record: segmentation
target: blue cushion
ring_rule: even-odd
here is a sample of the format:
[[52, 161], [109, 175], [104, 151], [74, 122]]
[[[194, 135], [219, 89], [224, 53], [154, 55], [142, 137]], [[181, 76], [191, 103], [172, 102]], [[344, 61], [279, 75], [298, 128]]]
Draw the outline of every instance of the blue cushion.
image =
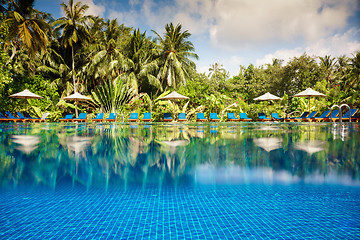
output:
[[129, 120], [130, 119], [138, 119], [138, 113], [132, 113], [131, 112]]

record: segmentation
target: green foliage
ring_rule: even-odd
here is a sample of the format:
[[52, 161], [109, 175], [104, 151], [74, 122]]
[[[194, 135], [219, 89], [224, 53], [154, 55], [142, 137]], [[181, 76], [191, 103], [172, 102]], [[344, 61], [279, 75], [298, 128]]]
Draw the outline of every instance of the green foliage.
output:
[[[211, 112], [216, 112], [223, 118], [227, 112], [247, 112], [249, 117], [256, 118], [258, 112], [264, 112], [268, 115], [272, 112], [277, 112], [282, 116], [291, 113], [295, 115], [308, 109], [310, 101], [306, 98], [292, 98], [293, 95], [310, 87], [327, 95], [325, 98], [310, 98], [311, 110], [323, 111], [335, 104], [347, 103], [353, 108], [360, 108], [360, 52], [355, 52], [353, 56], [340, 56], [336, 58], [331, 56], [312, 57], [305, 53], [301, 56], [293, 58], [285, 64], [281, 59], [273, 59], [272, 63], [260, 66], [253, 65], [239, 66], [239, 74], [231, 78], [220, 62], [210, 66], [210, 75], [198, 74], [193, 59], [198, 59], [193, 43], [189, 39], [191, 34], [179, 24], [170, 23], [165, 25], [163, 34], [155, 33], [157, 38], [153, 39], [139, 29], [134, 30], [115, 21], [86, 15], [88, 6], [73, 0], [61, 3], [65, 16], [54, 21], [49, 14], [40, 12], [32, 7], [32, 1], [14, 1], [2, 1], [0, 12], [0, 101], [1, 110], [24, 110], [24, 100], [7, 98], [11, 94], [21, 91], [27, 88], [45, 98], [40, 100], [28, 100], [30, 111], [35, 115], [40, 115], [46, 111], [51, 112], [51, 119], [57, 119], [66, 111], [74, 111], [76, 105], [59, 99], [77, 90], [84, 94], [92, 94], [94, 101], [93, 105], [79, 104], [78, 109], [91, 113], [95, 111], [120, 112], [126, 117], [132, 112], [153, 112], [153, 121], [162, 121], [164, 112], [185, 112], [188, 118], [193, 119], [196, 112], [204, 112], [206, 116]], [[158, 98], [169, 92], [171, 88], [188, 97], [189, 101], [163, 101]], [[253, 99], [267, 92], [283, 97], [283, 101], [267, 102], [255, 102]]]
[[123, 107], [131, 100], [134, 95], [134, 90], [130, 88], [126, 85], [121, 77], [118, 77], [113, 80], [109, 80], [102, 85], [95, 89], [92, 93], [92, 98], [94, 103], [97, 108], [101, 108], [105, 112], [109, 113], [110, 112], [115, 113], [123, 111]]
[[9, 59], [8, 55], [0, 49], [0, 91], [2, 91], [2, 90], [5, 86], [6, 85], [11, 83], [13, 79], [11, 74], [12, 66], [10, 65], [6, 65], [6, 63]]
[[[1, 98], [0, 109], [4, 110], [17, 111], [25, 111], [25, 101], [27, 101], [28, 109], [27, 109], [32, 115], [40, 117], [43, 113], [57, 111], [58, 109], [55, 104], [59, 99], [59, 95], [56, 88], [51, 85], [50, 81], [45, 79], [39, 75], [28, 77], [23, 76], [21, 77], [17, 77], [12, 81], [7, 84], [1, 89], [0, 98]], [[23, 89], [29, 89], [30, 91], [43, 97], [42, 99], [26, 99], [8, 98], [9, 95], [25, 90]]]

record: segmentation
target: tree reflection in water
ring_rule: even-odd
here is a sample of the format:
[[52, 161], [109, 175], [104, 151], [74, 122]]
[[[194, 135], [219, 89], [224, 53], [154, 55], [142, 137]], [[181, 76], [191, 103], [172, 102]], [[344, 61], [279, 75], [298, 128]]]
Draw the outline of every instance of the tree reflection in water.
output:
[[332, 124], [245, 123], [157, 124], [116, 124], [101, 123], [97, 124], [87, 123], [69, 124], [45, 123], [28, 124], [25, 129], [21, 123], [0, 125], [0, 180], [2, 187], [8, 188], [20, 185], [47, 186], [54, 189], [59, 184], [67, 184], [71, 183], [73, 187], [77, 186], [106, 188], [122, 186], [126, 189], [129, 184], [138, 184], [144, 188], [154, 184], [158, 186], [208, 183], [215, 184], [226, 179], [227, 183], [234, 184], [255, 181], [291, 183], [295, 181], [318, 182], [334, 181], [339, 184], [360, 185], [359, 176], [360, 154], [359, 146], [360, 136], [358, 124], [354, 123], [344, 125], [340, 130], [347, 133], [337, 137], [342, 133], [336, 130], [340, 127]]

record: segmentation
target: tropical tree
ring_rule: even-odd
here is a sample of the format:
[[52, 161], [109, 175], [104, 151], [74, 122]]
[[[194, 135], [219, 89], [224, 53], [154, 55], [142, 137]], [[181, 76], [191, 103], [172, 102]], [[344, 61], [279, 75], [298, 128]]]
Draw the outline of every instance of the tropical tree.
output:
[[65, 14], [65, 17], [60, 18], [53, 23], [56, 29], [62, 29], [61, 41], [66, 49], [69, 45], [71, 49], [72, 69], [72, 75], [74, 88], [74, 92], [78, 91], [77, 90], [76, 82], [75, 65], [75, 57], [74, 52], [75, 44], [78, 44], [89, 39], [90, 36], [87, 27], [88, 23], [92, 22], [91, 16], [85, 15], [86, 11], [89, 7], [78, 2], [74, 4], [74, 0], [69, 0], [68, 4], [62, 3], [61, 5], [63, 10]]
[[12, 0], [9, 13], [4, 23], [7, 27], [7, 36], [5, 40], [7, 44], [7, 48], [12, 47], [12, 52], [9, 60], [13, 59], [17, 51], [21, 46], [25, 46], [29, 53], [31, 57], [34, 57], [37, 52], [44, 52], [46, 48], [49, 41], [48, 35], [47, 35], [50, 31], [50, 26], [46, 21], [46, 17], [50, 15], [42, 13], [35, 9], [33, 7], [34, 0]]
[[334, 68], [336, 63], [335, 58], [334, 58], [330, 56], [326, 55], [325, 57], [319, 57], [320, 61], [320, 67], [323, 71], [324, 75], [325, 73], [325, 79], [330, 85], [333, 79], [334, 72]]
[[127, 77], [127, 82], [135, 91], [137, 94], [144, 87], [147, 85], [150, 85], [162, 90], [162, 87], [159, 79], [154, 76], [155, 72], [158, 68], [157, 62], [154, 58], [155, 47], [154, 43], [149, 40], [146, 36], [146, 32], [142, 33], [137, 28], [133, 33], [125, 49], [125, 52], [128, 62], [125, 69], [125, 73]]
[[159, 54], [158, 60], [160, 67], [158, 76], [162, 81], [163, 84], [166, 79], [166, 86], [176, 89], [181, 85], [186, 83], [186, 79], [189, 78], [191, 73], [194, 72], [196, 67], [194, 62], [189, 59], [192, 58], [198, 59], [198, 55], [194, 53], [195, 49], [193, 43], [188, 40], [191, 35], [187, 30], [183, 31], [181, 24], [173, 25], [173, 23], [165, 25], [165, 32], [163, 37], [155, 31], [153, 31], [157, 36], [157, 41], [158, 39], [160, 53]]
[[122, 111], [123, 106], [128, 103], [133, 97], [135, 93], [133, 89], [129, 88], [125, 83], [125, 79], [120, 76], [112, 80], [108, 80], [102, 85], [96, 88], [92, 93], [92, 98], [94, 103], [96, 107], [100, 107], [106, 112], [118, 112]]
[[210, 74], [209, 72], [209, 77], [212, 78], [217, 78], [220, 76], [218, 75], [223, 76], [226, 72], [226, 71], [223, 67], [223, 65], [217, 62], [215, 64], [211, 64], [209, 70]]
[[[100, 30], [93, 32], [97, 39], [96, 41], [89, 45], [89, 52], [90, 60], [86, 67], [87, 74], [93, 79], [93, 86], [95, 86], [102, 83], [102, 81], [110, 76], [114, 79], [124, 72], [123, 68], [127, 69], [128, 62], [125, 56], [123, 55], [121, 43], [124, 37], [129, 38], [129, 32], [130, 28], [123, 27], [123, 25], [119, 26], [116, 19], [109, 21], [105, 22], [103, 28], [106, 30], [102, 31]], [[93, 31], [93, 28], [90, 30]]]

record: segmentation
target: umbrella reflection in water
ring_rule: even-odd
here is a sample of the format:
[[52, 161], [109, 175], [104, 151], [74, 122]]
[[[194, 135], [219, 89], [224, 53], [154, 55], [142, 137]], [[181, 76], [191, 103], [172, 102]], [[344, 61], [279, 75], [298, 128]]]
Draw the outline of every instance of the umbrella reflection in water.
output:
[[[78, 136], [74, 135], [76, 136], [67, 137], [66, 140], [66, 145], [69, 151], [74, 152], [74, 158], [76, 163], [75, 168], [75, 176], [78, 176], [79, 166], [80, 153], [83, 153], [83, 156], [86, 160], [86, 154], [85, 152], [86, 150], [91, 144], [92, 137], [86, 137]], [[92, 175], [92, 169], [90, 169], [90, 173], [88, 174]], [[91, 180], [91, 177], [89, 177], [88, 181], [92, 181]], [[89, 182], [87, 184], [89, 188]], [[73, 179], [73, 184], [74, 182], [74, 177]]]
[[12, 141], [17, 144], [19, 145], [14, 148], [24, 153], [29, 154], [33, 151], [38, 148], [38, 145], [40, 142], [39, 136], [25, 135], [12, 135]]
[[281, 148], [282, 148], [282, 139], [273, 137], [268, 137], [270, 138], [258, 138], [253, 140], [256, 145], [261, 148], [268, 152]]
[[307, 142], [296, 143], [294, 147], [294, 148], [298, 150], [304, 151], [311, 155], [317, 152], [319, 152], [325, 150], [325, 141], [309, 141]]

